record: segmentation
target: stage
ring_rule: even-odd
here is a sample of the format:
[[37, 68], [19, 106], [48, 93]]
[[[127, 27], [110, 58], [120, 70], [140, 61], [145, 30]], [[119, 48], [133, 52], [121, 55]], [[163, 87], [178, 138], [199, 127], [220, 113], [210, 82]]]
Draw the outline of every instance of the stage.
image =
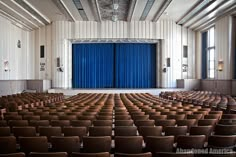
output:
[[104, 89], [68, 89], [58, 88], [54, 88], [47, 91], [50, 93], [62, 93], [66, 96], [70, 96], [75, 95], [79, 93], [112, 93], [149, 93], [153, 95], [159, 95], [161, 92], [166, 91], [184, 91], [187, 89], [181, 88], [159, 88], [141, 89], [118, 89], [114, 88]]

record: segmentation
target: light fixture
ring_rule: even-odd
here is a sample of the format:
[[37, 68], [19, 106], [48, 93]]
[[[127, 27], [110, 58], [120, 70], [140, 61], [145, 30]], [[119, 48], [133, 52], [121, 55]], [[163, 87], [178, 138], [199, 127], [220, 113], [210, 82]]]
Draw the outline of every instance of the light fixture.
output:
[[118, 21], [118, 11], [119, 5], [119, 1], [113, 0], [112, 7], [113, 10], [111, 20], [114, 22]]
[[113, 5], [113, 9], [116, 10], [119, 8], [119, 4], [118, 3], [114, 3]]
[[218, 63], [218, 71], [223, 71], [223, 60], [219, 60]]
[[116, 15], [112, 15], [112, 21], [115, 22], [118, 20], [118, 16]]

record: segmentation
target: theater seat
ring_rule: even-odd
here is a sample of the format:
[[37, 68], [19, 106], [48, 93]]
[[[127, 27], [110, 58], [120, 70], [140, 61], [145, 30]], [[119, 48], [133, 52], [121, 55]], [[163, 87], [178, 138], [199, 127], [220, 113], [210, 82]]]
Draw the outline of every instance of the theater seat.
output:
[[133, 154], [117, 153], [113, 156], [118, 157], [152, 157], [152, 153], [148, 152], [145, 153]]
[[21, 152], [17, 153], [13, 153], [7, 154], [0, 154], [0, 157], [25, 157], [25, 153]]
[[71, 154], [71, 157], [110, 157], [110, 156], [109, 152], [94, 153], [77, 153], [75, 152]]
[[115, 152], [118, 153], [127, 153], [131, 154], [142, 153], [142, 149], [143, 137], [141, 136], [116, 136], [115, 139]]
[[29, 157], [67, 157], [68, 156], [66, 152], [57, 152], [43, 153], [35, 152], [31, 152], [29, 155]]

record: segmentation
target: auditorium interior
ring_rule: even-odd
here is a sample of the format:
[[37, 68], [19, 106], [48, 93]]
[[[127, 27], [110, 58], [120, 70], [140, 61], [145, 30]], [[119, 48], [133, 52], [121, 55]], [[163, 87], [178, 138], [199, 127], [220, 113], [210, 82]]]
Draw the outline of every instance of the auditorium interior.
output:
[[0, 0], [0, 157], [236, 157], [236, 0]]

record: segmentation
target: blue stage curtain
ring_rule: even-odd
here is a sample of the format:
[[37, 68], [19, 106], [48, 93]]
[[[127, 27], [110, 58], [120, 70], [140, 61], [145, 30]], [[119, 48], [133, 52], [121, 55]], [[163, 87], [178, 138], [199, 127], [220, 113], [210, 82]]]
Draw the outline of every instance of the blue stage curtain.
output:
[[202, 33], [202, 79], [206, 79], [207, 77], [207, 32], [203, 32], [205, 33]]
[[121, 44], [116, 44], [115, 49], [116, 49], [115, 54], [115, 66], [116, 70], [115, 77], [116, 82], [115, 85], [116, 88], [155, 88], [156, 86], [156, 45], [154, 44], [142, 44], [138, 43], [138, 44], [123, 43]]
[[72, 70], [72, 84], [73, 88], [112, 88], [114, 85], [114, 44], [73, 44], [72, 48], [73, 58], [72, 65], [73, 63]]

